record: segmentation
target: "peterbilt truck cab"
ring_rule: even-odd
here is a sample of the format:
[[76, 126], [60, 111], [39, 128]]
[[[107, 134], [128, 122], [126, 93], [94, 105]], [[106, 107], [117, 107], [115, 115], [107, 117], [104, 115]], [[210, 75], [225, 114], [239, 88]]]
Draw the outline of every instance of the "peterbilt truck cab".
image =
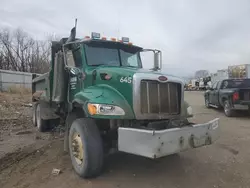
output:
[[[69, 153], [75, 173], [84, 178], [93, 177], [101, 173], [105, 155], [111, 150], [116, 150], [149, 158], [155, 159], [186, 150], [212, 144], [219, 136], [219, 122], [217, 118], [202, 124], [194, 124], [188, 120], [192, 115], [192, 109], [184, 99], [184, 83], [182, 79], [168, 75], [161, 71], [162, 65], [162, 56], [160, 50], [150, 49], [144, 49], [129, 42], [129, 39], [124, 37], [120, 40], [114, 38], [108, 39], [97, 33], [92, 33], [91, 37], [80, 39], [75, 38], [73, 27], [70, 37], [52, 43], [51, 52], [51, 68], [49, 72], [33, 79], [32, 91], [33, 109], [33, 124], [42, 132], [48, 130], [50, 126], [63, 126], [65, 131], [64, 146], [65, 151]], [[152, 69], [144, 69], [141, 57], [141, 53], [152, 53], [154, 57]]]

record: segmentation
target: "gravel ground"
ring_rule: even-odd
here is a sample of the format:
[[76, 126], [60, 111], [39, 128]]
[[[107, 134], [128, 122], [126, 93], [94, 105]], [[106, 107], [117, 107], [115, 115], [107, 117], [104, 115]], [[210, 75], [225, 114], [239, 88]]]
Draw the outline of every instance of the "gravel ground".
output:
[[[192, 105], [195, 116], [192, 120], [198, 123], [205, 122], [214, 118], [220, 117], [221, 138], [215, 144], [205, 147], [184, 152], [157, 160], [152, 160], [141, 157], [120, 153], [109, 156], [106, 160], [104, 171], [102, 175], [96, 179], [86, 180], [79, 178], [73, 171], [69, 157], [63, 153], [63, 142], [59, 139], [53, 141], [49, 144], [37, 150], [23, 159], [0, 171], [0, 184], [2, 188], [15, 187], [56, 188], [85, 187], [100, 187], [104, 188], [109, 187], [145, 187], [143, 188], [180, 187], [190, 188], [199, 187], [225, 187], [229, 188], [242, 187], [250, 187], [250, 152], [249, 148], [250, 138], [250, 118], [239, 114], [239, 117], [229, 118], [225, 117], [222, 111], [211, 109], [204, 108], [203, 92], [185, 92], [186, 100]], [[57, 176], [51, 175], [52, 168], [59, 168], [62, 172]]]
[[24, 158], [29, 154], [33, 152], [46, 144], [50, 143], [51, 138], [51, 134], [47, 133], [43, 134], [39, 133], [36, 129], [32, 124], [32, 114], [31, 93], [4, 93], [0, 92], [0, 170], [1, 170], [9, 166], [15, 162]]

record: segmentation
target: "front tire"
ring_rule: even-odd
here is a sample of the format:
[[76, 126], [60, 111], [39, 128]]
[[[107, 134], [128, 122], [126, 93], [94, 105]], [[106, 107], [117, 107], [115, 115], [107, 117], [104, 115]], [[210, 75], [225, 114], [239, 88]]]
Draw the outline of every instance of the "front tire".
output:
[[210, 108], [209, 101], [208, 97], [205, 97], [205, 104], [206, 108]]
[[225, 101], [224, 102], [224, 113], [227, 117], [231, 117], [234, 116], [234, 112], [232, 108], [231, 107], [231, 106], [228, 100], [227, 100]]
[[103, 146], [101, 137], [97, 126], [93, 119], [85, 118], [81, 118], [74, 120], [70, 128], [69, 137], [69, 147], [70, 155], [73, 167], [75, 171], [80, 177], [87, 178], [94, 177], [100, 174], [103, 164]]

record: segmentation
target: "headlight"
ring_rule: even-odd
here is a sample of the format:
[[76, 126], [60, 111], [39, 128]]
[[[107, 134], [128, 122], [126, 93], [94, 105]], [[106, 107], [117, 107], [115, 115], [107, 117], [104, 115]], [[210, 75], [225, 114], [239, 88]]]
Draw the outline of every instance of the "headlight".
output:
[[125, 113], [123, 109], [117, 106], [105, 104], [94, 104], [88, 103], [88, 110], [89, 114], [94, 115], [125, 115]]
[[187, 109], [187, 112], [188, 116], [192, 116], [193, 115], [192, 108], [190, 105]]

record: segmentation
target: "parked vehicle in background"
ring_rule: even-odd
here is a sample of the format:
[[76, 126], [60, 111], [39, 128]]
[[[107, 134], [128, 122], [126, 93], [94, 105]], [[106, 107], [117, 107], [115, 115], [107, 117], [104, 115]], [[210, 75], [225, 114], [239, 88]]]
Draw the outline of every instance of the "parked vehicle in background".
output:
[[213, 84], [218, 81], [225, 80], [223, 79], [228, 79], [229, 78], [228, 75], [228, 69], [221, 69], [223, 70], [219, 70], [215, 73], [211, 74], [211, 83]]
[[208, 83], [207, 81], [206, 90], [207, 90], [212, 87], [212, 82], [210, 80]]
[[192, 90], [198, 90], [199, 88], [199, 80], [195, 79], [193, 79], [191, 80]]
[[243, 79], [250, 78], [250, 64], [242, 64], [244, 65], [240, 65], [228, 66], [228, 70], [229, 78], [238, 78]]
[[211, 78], [209, 75], [208, 77], [200, 78], [199, 86], [199, 90], [206, 90], [211, 83]]
[[185, 84], [184, 87], [184, 88], [186, 91], [189, 90], [188, 85], [189, 84]]
[[200, 77], [199, 82], [199, 90], [205, 90], [205, 85], [202, 77], [201, 79]]
[[218, 108], [222, 107], [226, 116], [230, 117], [234, 115], [234, 111], [239, 110], [246, 110], [250, 112], [250, 79], [225, 79], [221, 81], [216, 81], [209, 90], [206, 91], [204, 95], [205, 103], [206, 108], [213, 107]]
[[[75, 28], [73, 28], [70, 37], [52, 43], [52, 59], [50, 72], [33, 79], [32, 88], [34, 106], [33, 115], [33, 124], [41, 131], [45, 131], [50, 122], [56, 123], [58, 117], [65, 123], [65, 151], [69, 151], [74, 170], [80, 176], [85, 178], [99, 175], [102, 169], [104, 155], [113, 149], [154, 159], [162, 157], [189, 149], [211, 144], [219, 137], [218, 118], [202, 124], [196, 124], [189, 122], [188, 118], [192, 116], [192, 109], [184, 99], [184, 82], [179, 78], [165, 74], [160, 70], [162, 66], [161, 59], [161, 51], [157, 50], [144, 49], [129, 42], [129, 39], [124, 37], [120, 41], [112, 37], [110, 41], [105, 37], [101, 38], [99, 33], [92, 33], [92, 37], [81, 39], [75, 39]], [[154, 67], [150, 70], [143, 69], [140, 53], [151, 52], [154, 56]]]

